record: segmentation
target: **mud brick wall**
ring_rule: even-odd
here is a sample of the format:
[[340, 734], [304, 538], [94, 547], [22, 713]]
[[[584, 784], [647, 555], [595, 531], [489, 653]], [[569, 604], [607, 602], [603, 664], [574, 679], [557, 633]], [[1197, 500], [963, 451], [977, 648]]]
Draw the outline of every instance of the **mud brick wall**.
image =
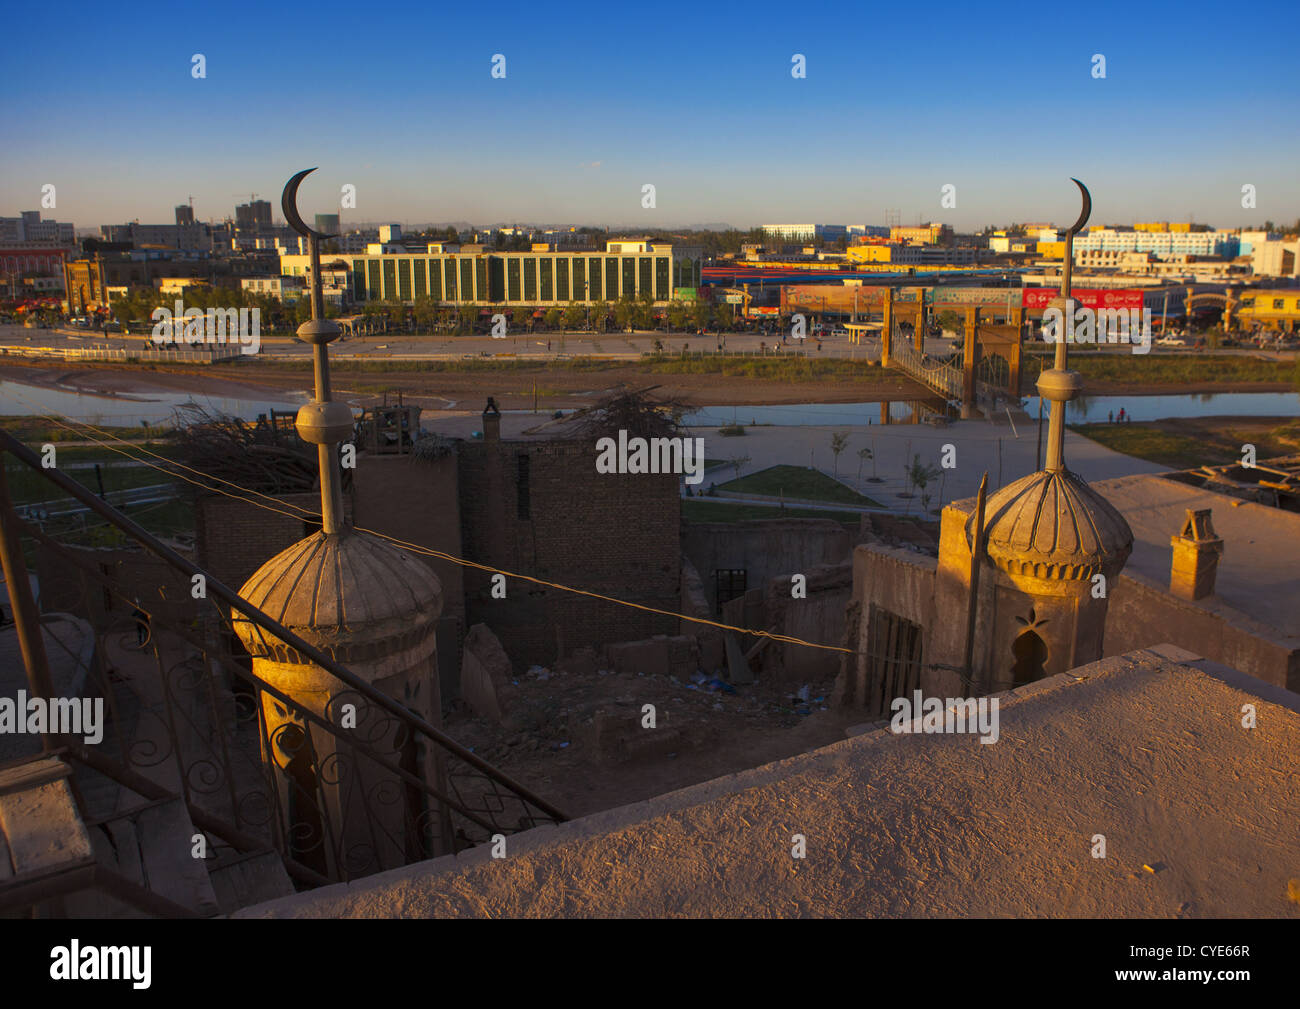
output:
[[[679, 477], [671, 474], [597, 474], [594, 442], [491, 441], [461, 444], [459, 468], [463, 555], [473, 561], [676, 613], [680, 604], [680, 514]], [[547, 664], [578, 648], [676, 633], [679, 620], [516, 579], [507, 581], [505, 600], [491, 598], [491, 574], [466, 568], [464, 578], [468, 624], [484, 622], [498, 635], [516, 667], [532, 662]]]

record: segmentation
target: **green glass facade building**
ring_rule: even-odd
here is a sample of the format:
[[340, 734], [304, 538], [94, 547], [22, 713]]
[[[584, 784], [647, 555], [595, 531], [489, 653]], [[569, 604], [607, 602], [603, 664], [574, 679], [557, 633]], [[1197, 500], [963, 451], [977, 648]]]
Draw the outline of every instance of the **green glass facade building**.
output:
[[[443, 304], [496, 305], [524, 304], [541, 306], [553, 304], [613, 302], [625, 297], [638, 300], [648, 293], [658, 304], [671, 300], [675, 288], [699, 288], [701, 280], [701, 250], [654, 241], [609, 241], [604, 251], [565, 251], [561, 246], [527, 252], [488, 251], [479, 247], [463, 246], [424, 253], [387, 251], [322, 257], [326, 267], [341, 263], [350, 276], [349, 291], [353, 302], [381, 301], [410, 303], [425, 296]], [[281, 256], [281, 274], [306, 277], [311, 258], [303, 255]]]

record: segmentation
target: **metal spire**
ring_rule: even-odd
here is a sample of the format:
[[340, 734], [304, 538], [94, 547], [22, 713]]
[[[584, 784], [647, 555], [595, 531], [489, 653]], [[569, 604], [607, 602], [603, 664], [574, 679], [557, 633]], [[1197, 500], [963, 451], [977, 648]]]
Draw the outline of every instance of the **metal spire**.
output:
[[322, 281], [320, 270], [320, 242], [334, 236], [322, 234], [306, 226], [299, 214], [296, 203], [297, 188], [302, 180], [313, 168], [298, 173], [287, 182], [282, 195], [282, 209], [289, 226], [308, 239], [311, 259], [311, 299], [312, 319], [298, 327], [297, 336], [313, 346], [315, 398], [298, 411], [294, 425], [304, 441], [317, 445], [320, 474], [322, 529], [328, 536], [343, 530], [343, 513], [341, 483], [336, 447], [353, 429], [352, 411], [346, 404], [331, 401], [327, 345], [341, 335], [340, 326], [324, 317]]
[[1079, 374], [1067, 369], [1067, 332], [1072, 322], [1074, 307], [1071, 298], [1071, 274], [1074, 236], [1086, 225], [1091, 213], [1091, 196], [1085, 185], [1077, 179], [1072, 179], [1082, 193], [1082, 209], [1079, 217], [1066, 234], [1060, 298], [1056, 299], [1064, 316], [1057, 337], [1053, 368], [1043, 372], [1038, 379], [1037, 387], [1041, 396], [1051, 402], [1047, 450], [1045, 469], [1051, 473], [1065, 469], [1063, 449], [1066, 403], [1077, 397], [1082, 385]]

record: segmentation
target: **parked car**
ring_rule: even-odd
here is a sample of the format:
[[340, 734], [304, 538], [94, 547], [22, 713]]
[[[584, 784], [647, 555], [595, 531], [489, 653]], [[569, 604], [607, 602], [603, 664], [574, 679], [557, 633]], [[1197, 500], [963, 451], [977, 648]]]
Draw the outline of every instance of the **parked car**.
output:
[[1158, 346], [1175, 347], [1181, 347], [1186, 345], [1185, 340], [1180, 337], [1172, 336], [1160, 337], [1156, 342]]

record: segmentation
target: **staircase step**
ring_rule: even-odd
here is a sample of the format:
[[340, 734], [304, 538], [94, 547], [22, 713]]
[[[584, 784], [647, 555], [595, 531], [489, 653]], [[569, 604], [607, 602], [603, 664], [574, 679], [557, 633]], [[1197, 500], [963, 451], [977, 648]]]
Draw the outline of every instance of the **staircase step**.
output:
[[222, 913], [229, 914], [243, 907], [296, 893], [278, 852], [268, 850], [241, 856], [225, 864], [210, 867], [209, 875]]
[[145, 885], [154, 892], [174, 902], [204, 915], [217, 914], [220, 910], [204, 860], [191, 857], [195, 835], [200, 832], [195, 828], [183, 801], [179, 798], [144, 809], [137, 819], [139, 846], [145, 877]]

